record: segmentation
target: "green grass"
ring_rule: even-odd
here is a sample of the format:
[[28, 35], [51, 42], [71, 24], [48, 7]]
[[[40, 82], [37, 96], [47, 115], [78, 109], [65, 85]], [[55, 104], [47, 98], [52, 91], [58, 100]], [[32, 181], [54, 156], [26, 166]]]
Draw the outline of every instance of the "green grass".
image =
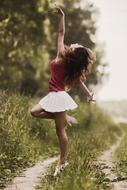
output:
[[[79, 105], [77, 109], [69, 112], [69, 114], [75, 116], [80, 123], [72, 127], [66, 126], [69, 139], [69, 143], [68, 160], [70, 164], [62, 174], [55, 180], [52, 176], [55, 166], [55, 164], [50, 168], [48, 173], [45, 178], [42, 179], [42, 183], [36, 189], [45, 190], [71, 190], [69, 189], [78, 190], [106, 190], [110, 189], [110, 188], [105, 178], [105, 175], [101, 172], [99, 167], [96, 163], [96, 159], [101, 153], [103, 151], [109, 148], [111, 144], [116, 141], [116, 136], [121, 134], [121, 130], [119, 126], [113, 123], [110, 117], [101, 111], [97, 106], [93, 104], [89, 105], [85, 103], [81, 103], [77, 98], [76, 101], [78, 105]], [[55, 131], [55, 124], [53, 120], [45, 120], [33, 118], [30, 114], [29, 111], [32, 106], [37, 103], [37, 99], [32, 99], [32, 98], [6, 92], [0, 92], [0, 104], [1, 108], [0, 113], [0, 179], [0, 187], [1, 189], [18, 173], [24, 168], [35, 164], [37, 160], [41, 158], [43, 159], [49, 156], [53, 156], [58, 155], [59, 151], [58, 142]]]
[[109, 116], [104, 113], [98, 108], [94, 105], [86, 105], [88, 104], [78, 102], [79, 107], [71, 113], [80, 121], [78, 125], [68, 128], [67, 131], [69, 138], [69, 150], [68, 157], [69, 165], [61, 174], [58, 178], [54, 179], [52, 176], [55, 167], [55, 163], [49, 170], [48, 173], [42, 180], [41, 184], [37, 186], [38, 190], [91, 190], [106, 190], [111, 189], [109, 185], [106, 180], [104, 173], [101, 172], [99, 167], [96, 163], [97, 158], [101, 153], [103, 151], [109, 148], [111, 144], [115, 142], [117, 135], [121, 135], [121, 131], [119, 126], [115, 125]]
[[24, 168], [33, 165], [38, 159], [57, 154], [58, 151], [57, 140], [55, 133], [55, 129], [53, 121], [44, 120], [38, 119], [32, 117], [29, 112], [30, 108], [34, 105], [34, 101], [29, 97], [24, 97], [17, 94], [12, 94], [5, 92], [0, 92], [0, 108], [1, 106], [0, 113], [0, 188], [2, 188], [19, 172]]
[[116, 172], [118, 177], [120, 178], [118, 179], [125, 177], [127, 177], [127, 124], [121, 123], [120, 126], [123, 130], [123, 132], [125, 135], [125, 136], [121, 143], [119, 148], [117, 149], [115, 154], [114, 156], [114, 160], [116, 167], [115, 165], [114, 172]]

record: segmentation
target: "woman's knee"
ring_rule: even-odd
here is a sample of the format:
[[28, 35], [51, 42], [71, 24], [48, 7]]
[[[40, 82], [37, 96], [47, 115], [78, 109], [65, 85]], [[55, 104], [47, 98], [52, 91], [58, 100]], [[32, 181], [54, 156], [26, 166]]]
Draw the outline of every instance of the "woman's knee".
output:
[[59, 126], [60, 127], [56, 127], [56, 133], [58, 137], [58, 138], [63, 139], [67, 139], [67, 136], [65, 128], [63, 128]]
[[35, 105], [30, 111], [30, 114], [35, 117], [39, 114], [38, 113], [42, 112], [43, 110], [39, 104]]
[[35, 109], [32, 109], [31, 108], [30, 113], [33, 117], [36, 117], [37, 115], [37, 113]]

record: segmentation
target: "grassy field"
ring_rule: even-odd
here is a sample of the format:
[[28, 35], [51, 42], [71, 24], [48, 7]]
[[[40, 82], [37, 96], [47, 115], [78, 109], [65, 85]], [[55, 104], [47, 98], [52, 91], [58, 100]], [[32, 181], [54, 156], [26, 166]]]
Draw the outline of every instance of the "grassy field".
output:
[[[105, 179], [105, 175], [101, 172], [99, 167], [96, 164], [96, 160], [100, 153], [110, 147], [111, 144], [115, 142], [117, 135], [121, 135], [121, 130], [119, 125], [114, 124], [110, 117], [94, 104], [81, 103], [78, 99], [76, 99], [77, 105], [78, 103], [78, 108], [74, 110], [69, 112], [69, 114], [75, 116], [78, 120], [79, 124], [71, 127], [70, 126], [66, 126], [67, 131], [69, 139], [69, 147], [68, 160], [70, 164], [62, 174], [55, 180], [51, 177], [55, 166], [55, 163], [51, 168], [46, 177], [42, 179], [42, 183], [36, 189], [45, 190], [71, 190], [69, 189], [78, 190], [105, 190], [110, 189]], [[55, 132], [55, 125], [53, 120], [47, 120], [37, 119], [32, 117], [29, 112], [30, 108], [37, 102], [37, 99], [32, 99], [29, 97], [22, 96], [18, 94], [13, 94], [2, 92], [0, 94], [0, 107], [1, 105], [0, 118], [1, 123], [0, 126], [0, 186], [1, 189], [18, 173], [24, 168], [35, 164], [38, 159], [43, 159], [49, 156], [54, 156], [59, 154], [58, 141]]]
[[118, 125], [114, 124], [110, 117], [104, 113], [95, 105], [88, 105], [84, 103], [79, 103], [79, 108], [71, 113], [79, 120], [79, 124], [67, 129], [68, 134], [69, 138], [69, 152], [68, 156], [69, 166], [63, 171], [59, 177], [55, 179], [52, 176], [55, 167], [55, 163], [51, 168], [46, 176], [42, 180], [41, 184], [37, 186], [38, 190], [77, 190], [109, 190], [111, 189], [105, 179], [105, 175], [101, 171], [99, 167], [96, 163], [97, 158], [101, 153], [103, 151], [110, 147], [111, 144], [115, 142], [117, 135], [121, 135], [121, 131]]

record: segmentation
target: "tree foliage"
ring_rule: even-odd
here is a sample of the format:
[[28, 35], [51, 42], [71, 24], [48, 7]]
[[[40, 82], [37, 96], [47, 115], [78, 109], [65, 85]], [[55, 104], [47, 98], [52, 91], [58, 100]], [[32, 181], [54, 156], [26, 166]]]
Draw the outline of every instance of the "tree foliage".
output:
[[[47, 84], [49, 77], [49, 64], [50, 60], [56, 56], [56, 43], [59, 19], [54, 13], [52, 7], [54, 1], [46, 0], [30, 0], [32, 1], [24, 0], [4, 0], [0, 2], [0, 85], [1, 89], [8, 89], [14, 91], [18, 91], [22, 93], [29, 94], [33, 94], [41, 92], [43, 95], [47, 89]], [[66, 25], [65, 44], [70, 45], [68, 44], [77, 42], [89, 47], [95, 51], [97, 44], [91, 39], [96, 33], [96, 22], [92, 16], [95, 11], [94, 7], [91, 3], [85, 7], [81, 7], [80, 1], [74, 0], [61, 0], [61, 4], [63, 8], [66, 15]], [[103, 74], [98, 71], [98, 67], [101, 63], [100, 64], [101, 56], [101, 52], [97, 52], [97, 60], [94, 65], [91, 75], [86, 83], [91, 84], [96, 84], [100, 81]]]

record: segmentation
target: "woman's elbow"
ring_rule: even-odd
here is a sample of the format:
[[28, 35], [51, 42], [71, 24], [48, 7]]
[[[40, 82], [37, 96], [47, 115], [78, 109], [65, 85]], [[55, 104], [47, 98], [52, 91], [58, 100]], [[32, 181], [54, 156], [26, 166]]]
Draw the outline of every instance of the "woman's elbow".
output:
[[64, 29], [60, 29], [62, 30], [59, 30], [59, 33], [62, 37], [65, 33], [65, 30]]

